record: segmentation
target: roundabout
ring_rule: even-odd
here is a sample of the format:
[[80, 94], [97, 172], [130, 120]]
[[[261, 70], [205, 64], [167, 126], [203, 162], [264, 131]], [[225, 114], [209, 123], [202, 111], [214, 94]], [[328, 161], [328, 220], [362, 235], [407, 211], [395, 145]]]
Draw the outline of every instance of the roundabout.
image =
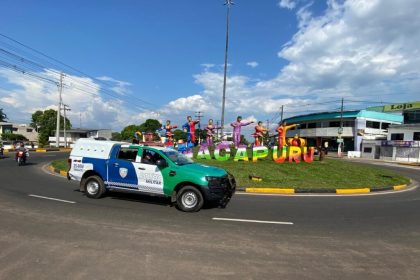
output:
[[[53, 278], [57, 275], [64, 274], [72, 278], [138, 278], [140, 274], [147, 278], [171, 278], [196, 279], [198, 274], [202, 278], [262, 279], [273, 278], [300, 279], [305, 278], [328, 279], [416, 279], [420, 270], [416, 262], [420, 256], [420, 190], [416, 189], [380, 195], [358, 196], [285, 196], [236, 194], [226, 209], [209, 208], [193, 214], [179, 212], [172, 208], [168, 200], [140, 195], [111, 193], [99, 200], [90, 200], [78, 191], [78, 184], [57, 176], [45, 173], [42, 167], [56, 159], [66, 157], [67, 153], [32, 153], [28, 165], [17, 167], [11, 157], [0, 159], [0, 243], [2, 247], [0, 254], [0, 278]], [[420, 181], [419, 169], [391, 166], [383, 166], [415, 181]], [[94, 261], [94, 267], [87, 264]]]

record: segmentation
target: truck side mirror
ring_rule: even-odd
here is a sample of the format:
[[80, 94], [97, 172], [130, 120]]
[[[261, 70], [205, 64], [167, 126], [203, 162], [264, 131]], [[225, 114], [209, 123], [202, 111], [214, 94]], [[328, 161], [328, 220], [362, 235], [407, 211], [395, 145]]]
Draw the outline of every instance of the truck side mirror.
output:
[[160, 168], [164, 168], [168, 166], [168, 164], [166, 160], [164, 159], [160, 159], [156, 161], [156, 165]]

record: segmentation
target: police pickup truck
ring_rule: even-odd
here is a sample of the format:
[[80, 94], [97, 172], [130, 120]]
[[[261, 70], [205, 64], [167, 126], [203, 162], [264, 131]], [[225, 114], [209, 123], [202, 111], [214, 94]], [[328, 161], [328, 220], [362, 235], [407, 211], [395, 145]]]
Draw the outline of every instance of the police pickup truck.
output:
[[80, 139], [75, 143], [69, 158], [69, 166], [68, 179], [80, 181], [80, 190], [86, 193], [88, 198], [101, 198], [107, 190], [135, 192], [170, 197], [172, 202], [181, 210], [187, 212], [199, 211], [206, 202], [217, 204], [222, 207], [226, 206], [235, 191], [236, 185], [234, 177], [222, 169], [196, 163], [177, 151], [169, 148], [137, 145], [110, 141], [101, 141], [90, 139]]

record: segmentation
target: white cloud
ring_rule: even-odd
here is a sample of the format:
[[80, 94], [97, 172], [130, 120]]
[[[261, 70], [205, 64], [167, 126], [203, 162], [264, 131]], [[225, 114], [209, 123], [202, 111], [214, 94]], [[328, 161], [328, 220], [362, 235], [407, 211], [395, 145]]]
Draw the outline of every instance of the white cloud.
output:
[[215, 67], [217, 65], [208, 63], [204, 63], [200, 65], [204, 68], [205, 71], [211, 70], [210, 69]]
[[[78, 127], [81, 113], [82, 123], [82, 127], [99, 128], [110, 128], [119, 130], [128, 124], [135, 123], [141, 123], [150, 115], [156, 117], [156, 113], [140, 114], [135, 111], [133, 106], [129, 107], [122, 99], [106, 98], [101, 95], [101, 86], [88, 78], [69, 75], [66, 75], [64, 79], [63, 98], [63, 103], [68, 105], [72, 109], [67, 114], [74, 127]], [[51, 109], [57, 110], [58, 96], [58, 88], [53, 84], [35, 79], [25, 75], [8, 70], [0, 69], [0, 75], [13, 90], [6, 90], [0, 87], [0, 104], [8, 116], [10, 121], [24, 121], [29, 122], [33, 111]], [[53, 77], [55, 74], [50, 71], [46, 71], [38, 74]], [[110, 78], [109, 81], [116, 81]]]
[[258, 62], [254, 61], [250, 61], [252, 62], [247, 62], [246, 65], [251, 66], [249, 67], [255, 68], [259, 65]]
[[291, 10], [295, 8], [297, 4], [298, 1], [296, 0], [280, 0], [279, 5], [280, 7], [289, 9]]
[[129, 93], [131, 93], [131, 91], [129, 88], [132, 84], [128, 82], [117, 80], [113, 78], [105, 76], [101, 76], [103, 77], [98, 77], [97, 79], [108, 83], [106, 84], [109, 85], [110, 90], [120, 95], [125, 95]]

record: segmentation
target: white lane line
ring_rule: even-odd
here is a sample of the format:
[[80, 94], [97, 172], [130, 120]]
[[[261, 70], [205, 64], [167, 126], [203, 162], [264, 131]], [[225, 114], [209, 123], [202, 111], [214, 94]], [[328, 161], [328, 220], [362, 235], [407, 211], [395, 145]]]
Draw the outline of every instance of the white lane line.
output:
[[77, 202], [72, 201], [64, 200], [63, 200], [55, 198], [48, 197], [42, 196], [31, 194], [30, 194], [27, 196], [38, 198], [50, 200], [61, 202], [73, 204]]
[[272, 221], [257, 220], [239, 219], [222, 218], [218, 218], [214, 217], [212, 220], [225, 221], [243, 222], [253, 223], [257, 223], [274, 224], [289, 225], [293, 225], [293, 223], [291, 222]]

